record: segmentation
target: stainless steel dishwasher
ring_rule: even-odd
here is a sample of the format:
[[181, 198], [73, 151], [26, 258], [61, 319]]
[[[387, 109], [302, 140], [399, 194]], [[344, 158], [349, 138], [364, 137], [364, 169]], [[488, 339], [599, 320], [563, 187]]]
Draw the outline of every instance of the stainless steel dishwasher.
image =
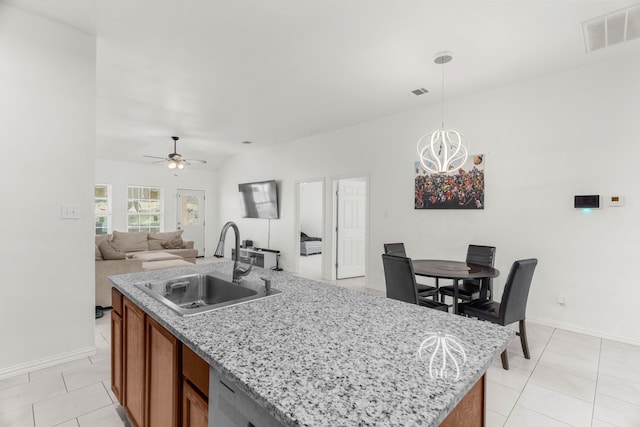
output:
[[283, 424], [278, 421], [262, 407], [245, 393], [214, 369], [210, 367], [209, 396], [209, 427], [283, 427]]

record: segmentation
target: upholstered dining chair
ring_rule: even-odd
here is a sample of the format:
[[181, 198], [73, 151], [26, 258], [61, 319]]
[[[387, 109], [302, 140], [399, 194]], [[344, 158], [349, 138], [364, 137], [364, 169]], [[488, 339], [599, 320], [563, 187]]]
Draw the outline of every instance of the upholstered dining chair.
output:
[[447, 312], [449, 306], [434, 300], [430, 300], [423, 296], [418, 294], [412, 262], [409, 258], [383, 254], [382, 257], [386, 286], [386, 297]]
[[[527, 300], [533, 276], [538, 260], [534, 258], [514, 262], [508, 276], [500, 303], [490, 300], [484, 300], [476, 299], [469, 302], [463, 302], [458, 305], [458, 313], [505, 326], [519, 321], [519, 330], [516, 334], [520, 336], [521, 344], [525, 358], [530, 360], [530, 356], [526, 334], [525, 319]], [[507, 349], [501, 354], [503, 369], [508, 370], [509, 368]]]
[[[492, 246], [470, 245], [469, 244], [466, 257], [466, 262], [485, 266], [494, 267], [496, 248]], [[481, 279], [465, 279], [458, 286], [458, 298], [464, 301], [468, 301], [479, 298], [481, 286]], [[453, 298], [454, 290], [453, 285], [439, 286], [440, 300], [443, 303], [446, 295]], [[493, 292], [492, 279], [489, 279], [487, 298], [493, 298]]]
[[[385, 254], [394, 256], [407, 257], [406, 253], [405, 248], [403, 243], [385, 243], [384, 248]], [[437, 302], [438, 296], [438, 284], [436, 279], [436, 287], [427, 284], [417, 283], [417, 287], [419, 295], [423, 297], [432, 296]]]

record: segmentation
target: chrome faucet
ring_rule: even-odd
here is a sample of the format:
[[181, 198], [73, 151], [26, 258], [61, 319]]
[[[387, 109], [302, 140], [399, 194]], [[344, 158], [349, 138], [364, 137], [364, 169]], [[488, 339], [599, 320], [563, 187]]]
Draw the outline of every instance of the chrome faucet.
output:
[[248, 268], [244, 269], [239, 266], [240, 239], [238, 226], [233, 222], [229, 221], [222, 228], [218, 244], [214, 256], [220, 258], [224, 256], [224, 243], [227, 231], [231, 228], [233, 228], [235, 236], [235, 252], [233, 256], [234, 262], [232, 277], [232, 283], [240, 283], [243, 276], [245, 276], [251, 272], [255, 258], [250, 257], [250, 264]]

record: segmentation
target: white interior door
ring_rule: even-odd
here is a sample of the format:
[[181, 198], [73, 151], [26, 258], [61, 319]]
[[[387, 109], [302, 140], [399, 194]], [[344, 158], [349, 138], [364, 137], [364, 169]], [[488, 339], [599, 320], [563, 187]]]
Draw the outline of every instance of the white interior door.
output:
[[366, 182], [362, 180], [344, 179], [338, 181], [337, 208], [337, 267], [336, 278], [341, 279], [365, 275], [365, 248], [366, 226], [365, 222], [366, 216]]
[[176, 229], [183, 230], [182, 239], [194, 241], [194, 248], [198, 250], [198, 256], [205, 256], [205, 250], [204, 244], [205, 238], [205, 192], [202, 190], [191, 190], [177, 189], [177, 220]]

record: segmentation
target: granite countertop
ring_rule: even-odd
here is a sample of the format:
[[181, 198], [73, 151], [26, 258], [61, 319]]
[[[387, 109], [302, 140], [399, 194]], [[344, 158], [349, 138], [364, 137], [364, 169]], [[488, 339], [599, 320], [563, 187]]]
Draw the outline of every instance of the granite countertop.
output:
[[[244, 279], [259, 282], [260, 277], [271, 277], [273, 287], [284, 292], [279, 295], [190, 317], [182, 317], [134, 286], [136, 282], [153, 279], [164, 279], [191, 273], [220, 272], [231, 276], [232, 261], [109, 277], [117, 288], [216, 369], [226, 376], [286, 426], [328, 426], [349, 425], [372, 426], [438, 426], [487, 369], [493, 358], [501, 353], [514, 335], [512, 330], [500, 326], [298, 277], [292, 274], [256, 268]], [[430, 377], [428, 352], [418, 356], [421, 343], [436, 333], [449, 334], [465, 349], [466, 361], [460, 368], [456, 380], [453, 362], [448, 360], [448, 378]], [[450, 357], [461, 361], [459, 355], [452, 353]]]

